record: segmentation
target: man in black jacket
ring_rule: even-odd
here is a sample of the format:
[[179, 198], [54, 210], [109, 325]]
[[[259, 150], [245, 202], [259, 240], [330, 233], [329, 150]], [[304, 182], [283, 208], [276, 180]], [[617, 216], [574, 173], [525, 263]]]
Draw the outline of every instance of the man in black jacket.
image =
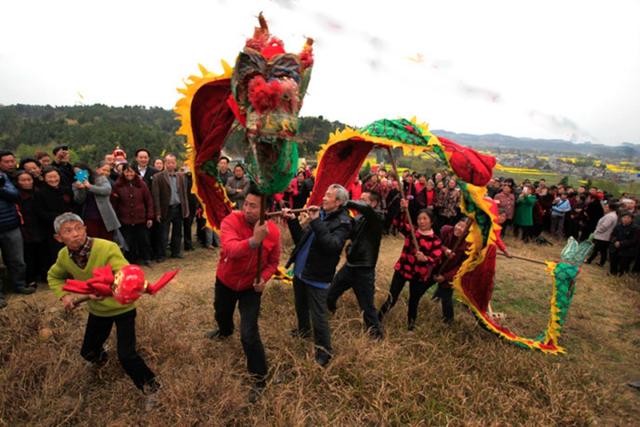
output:
[[327, 293], [335, 272], [343, 246], [352, 228], [352, 224], [344, 206], [348, 200], [348, 191], [338, 184], [332, 184], [327, 190], [323, 198], [322, 208], [310, 207], [309, 215], [310, 223], [304, 231], [299, 222], [288, 209], [283, 210], [283, 216], [287, 218], [290, 231], [296, 245], [286, 266], [295, 263], [293, 287], [298, 328], [292, 332], [295, 336], [304, 337], [310, 336], [312, 325], [316, 350], [315, 359], [322, 366], [326, 366], [332, 357], [331, 336], [328, 322]]
[[65, 189], [72, 190], [72, 185], [75, 179], [75, 173], [70, 162], [70, 150], [68, 146], [64, 145], [55, 147], [52, 151], [55, 159], [52, 165], [58, 170], [60, 177], [60, 186]]
[[351, 242], [347, 250], [347, 262], [337, 273], [329, 289], [327, 303], [329, 311], [335, 312], [337, 299], [348, 289], [352, 288], [356, 296], [359, 306], [362, 311], [365, 325], [369, 333], [374, 337], [379, 339], [383, 338], [383, 333], [374, 303], [375, 287], [375, 267], [377, 262], [383, 229], [383, 217], [381, 212], [377, 210], [381, 198], [378, 193], [364, 191], [361, 196], [360, 201], [349, 201], [346, 205], [346, 209], [354, 209], [360, 213], [355, 219], [350, 238]]

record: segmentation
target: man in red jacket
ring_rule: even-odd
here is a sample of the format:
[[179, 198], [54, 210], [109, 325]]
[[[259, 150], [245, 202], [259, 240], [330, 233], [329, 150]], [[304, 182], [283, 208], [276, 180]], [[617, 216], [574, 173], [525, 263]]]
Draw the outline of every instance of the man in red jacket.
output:
[[[254, 188], [250, 188], [244, 202], [241, 210], [230, 213], [221, 223], [221, 251], [216, 273], [214, 300], [215, 319], [219, 328], [206, 333], [209, 339], [223, 339], [234, 333], [233, 314], [238, 303], [240, 315], [240, 330], [242, 346], [246, 357], [248, 371], [256, 380], [249, 400], [254, 401], [264, 388], [268, 368], [265, 354], [258, 327], [258, 320], [262, 293], [266, 284], [277, 269], [280, 255], [280, 233], [278, 227], [269, 220], [260, 226], [259, 220], [262, 195]], [[262, 251], [260, 279], [256, 279], [258, 266], [258, 250]]]

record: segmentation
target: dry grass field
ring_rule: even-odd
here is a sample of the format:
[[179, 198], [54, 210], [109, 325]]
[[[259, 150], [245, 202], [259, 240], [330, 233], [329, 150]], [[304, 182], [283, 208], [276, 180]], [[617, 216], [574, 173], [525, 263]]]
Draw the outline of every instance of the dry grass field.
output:
[[[248, 385], [243, 354], [237, 330], [232, 338], [222, 342], [205, 340], [204, 333], [213, 326], [212, 291], [218, 252], [199, 249], [178, 261], [174, 260], [147, 270], [150, 278], [155, 279], [165, 270], [177, 267], [182, 269], [176, 280], [155, 297], [144, 296], [138, 304], [138, 348], [163, 383], [159, 405], [146, 412], [145, 400], [126, 377], [115, 356], [114, 333], [109, 341], [111, 359], [99, 372], [93, 372], [78, 355], [87, 314], [83, 308], [67, 315], [46, 286], [30, 297], [11, 296], [8, 307], [0, 312], [0, 426], [38, 425], [179, 426], [210, 425], [484, 425], [634, 425], [640, 418], [640, 393], [624, 385], [629, 380], [640, 379], [639, 286], [636, 279], [609, 279], [600, 267], [587, 265], [583, 268], [561, 342], [568, 349], [565, 356], [549, 356], [515, 347], [480, 329], [464, 307], [456, 303], [456, 321], [449, 327], [439, 321], [440, 307], [426, 295], [421, 304], [416, 331], [406, 331], [406, 294], [385, 320], [386, 339], [378, 343], [364, 336], [355, 298], [350, 292], [339, 301], [338, 313], [331, 320], [336, 356], [325, 370], [314, 362], [311, 342], [291, 338], [288, 333], [295, 323], [292, 292], [286, 284], [273, 283], [264, 294], [260, 327], [271, 370], [268, 387], [257, 404], [247, 404]], [[535, 336], [546, 327], [550, 281], [542, 266], [499, 257], [493, 308], [506, 314], [505, 324], [525, 336]], [[384, 239], [377, 279], [377, 305], [385, 298], [392, 270], [402, 244], [399, 238], [389, 237]], [[512, 253], [542, 259], [557, 259], [562, 245], [550, 247], [526, 246], [508, 239]], [[51, 329], [52, 336], [43, 335], [42, 329]]]

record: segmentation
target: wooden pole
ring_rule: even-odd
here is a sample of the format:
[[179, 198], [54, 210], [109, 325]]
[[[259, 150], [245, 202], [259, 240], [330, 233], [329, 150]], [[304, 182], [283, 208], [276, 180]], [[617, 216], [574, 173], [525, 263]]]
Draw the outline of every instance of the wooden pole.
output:
[[[290, 209], [289, 212], [292, 213], [298, 213], [307, 212], [315, 209], [307, 208], [300, 208], [298, 209]], [[283, 211], [273, 211], [275, 212], [270, 212], [266, 213], [266, 217], [270, 217], [275, 216], [282, 215]]]
[[81, 297], [80, 297], [73, 300], [73, 302], [74, 306], [78, 306], [83, 303], [89, 300], [90, 300], [90, 296], [86, 295]]
[[[403, 183], [401, 182], [401, 178], [398, 172], [394, 156], [393, 155], [391, 147], [386, 147], [389, 155], [392, 168], [395, 174], [398, 178], [399, 189], [402, 199], [406, 200], [405, 196]], [[408, 207], [405, 211], [407, 220], [411, 233], [412, 241], [417, 253], [419, 251], [419, 247], [416, 238], [413, 224], [409, 210], [408, 211]]]
[[[256, 282], [260, 284], [262, 265], [262, 241], [258, 247], [257, 267], [256, 276]], [[266, 209], [267, 195], [263, 194], [261, 197], [261, 202], [260, 215], [259, 224], [262, 225], [265, 223], [266, 215]]]
[[[546, 262], [534, 259], [524, 257], [515, 255], [510, 255], [510, 259], [511, 258], [522, 260], [533, 263], [544, 265], [546, 266], [547, 265]], [[507, 257], [507, 256], [500, 252], [497, 253], [497, 254], [502, 256]]]

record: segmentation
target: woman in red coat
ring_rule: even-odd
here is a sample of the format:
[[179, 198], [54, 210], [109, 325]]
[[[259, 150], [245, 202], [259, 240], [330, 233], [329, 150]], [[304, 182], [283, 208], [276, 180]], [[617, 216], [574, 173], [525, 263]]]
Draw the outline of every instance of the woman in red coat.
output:
[[151, 251], [149, 229], [153, 225], [154, 212], [152, 196], [144, 182], [129, 163], [123, 166], [123, 172], [118, 179], [113, 189], [111, 199], [113, 207], [121, 224], [121, 231], [129, 248], [126, 256], [130, 263], [141, 259], [144, 265], [150, 265]]

